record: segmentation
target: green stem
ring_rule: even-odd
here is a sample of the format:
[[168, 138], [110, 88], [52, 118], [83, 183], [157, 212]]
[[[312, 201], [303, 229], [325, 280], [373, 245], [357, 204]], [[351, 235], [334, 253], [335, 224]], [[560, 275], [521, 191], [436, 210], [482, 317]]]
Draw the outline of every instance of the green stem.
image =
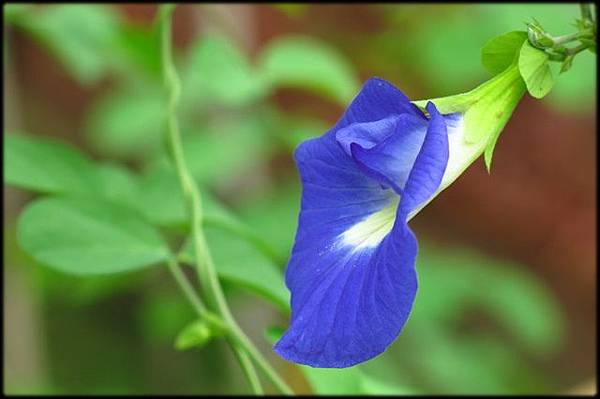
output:
[[561, 36], [555, 37], [553, 39], [553, 43], [554, 41], [553, 47], [556, 47], [577, 40], [583, 35], [580, 31]]
[[235, 332], [232, 335], [235, 340], [244, 348], [258, 366], [275, 386], [283, 393], [287, 395], [293, 395], [294, 393], [291, 389], [280, 377], [249, 339], [238, 327], [239, 334]]
[[197, 295], [194, 289], [181, 269], [179, 265], [175, 259], [171, 258], [166, 262], [168, 267], [175, 280], [183, 293], [195, 310], [200, 318], [204, 318], [208, 312], [205, 306]]
[[186, 166], [176, 113], [181, 87], [172, 58], [171, 41], [171, 15], [175, 5], [160, 5], [159, 12], [159, 26], [160, 30], [163, 77], [169, 95], [167, 119], [167, 136], [178, 176], [191, 217], [191, 233], [193, 241], [198, 277], [209, 309], [216, 312], [227, 325], [229, 337], [240, 345], [231, 345], [252, 386], [256, 388], [257, 380], [252, 363], [247, 361], [245, 356], [249, 355], [263, 371], [271, 381], [281, 392], [288, 394], [294, 393], [269, 365], [237, 324], [230, 311], [221, 288], [202, 228], [202, 209], [200, 192]]
[[580, 3], [580, 7], [581, 13], [582, 18], [585, 19], [592, 20], [592, 15], [590, 5], [589, 3]]
[[234, 348], [234, 353], [238, 360], [251, 387], [255, 395], [263, 395], [264, 393], [258, 376], [254, 368], [248, 353], [235, 342], [230, 341], [230, 345]]
[[[167, 263], [169, 269], [181, 290], [196, 312], [201, 319], [212, 320], [208, 315], [208, 311], [198, 296], [177, 262], [175, 259], [169, 259]], [[237, 346], [234, 352], [248, 380], [253, 391], [257, 395], [261, 395], [264, 393], [259, 379], [248, 355], [244, 349], [240, 348], [238, 343], [231, 343], [232, 347]]]
[[572, 48], [571, 48], [567, 50], [568, 55], [573, 56], [585, 50], [590, 47], [588, 44], [582, 44], [576, 47]]
[[[201, 319], [213, 320], [208, 317], [208, 311], [198, 296], [190, 283], [181, 269], [177, 261], [173, 259], [169, 259], [167, 263], [169, 269], [181, 290], [196, 312]], [[234, 352], [248, 380], [253, 391], [257, 395], [261, 395], [264, 393], [259, 379], [248, 355], [237, 343], [233, 342], [232, 347], [237, 346], [238, 348]]]

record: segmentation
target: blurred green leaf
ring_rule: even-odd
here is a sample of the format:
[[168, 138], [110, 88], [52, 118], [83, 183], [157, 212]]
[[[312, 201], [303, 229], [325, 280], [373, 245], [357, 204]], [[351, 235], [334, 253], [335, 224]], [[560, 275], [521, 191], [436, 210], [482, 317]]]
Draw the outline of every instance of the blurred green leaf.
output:
[[[438, 7], [433, 8], [428, 18], [415, 26], [415, 32], [410, 35], [412, 39], [406, 42], [408, 66], [421, 73], [424, 81], [430, 84], [431, 90], [429, 97], [435, 97], [468, 91], [480, 80], [485, 78], [484, 70], [481, 66], [479, 56], [481, 47], [489, 38], [498, 34], [493, 32], [494, 23], [483, 24], [479, 22], [480, 15], [478, 7], [472, 6], [445, 5], [444, 8]], [[508, 30], [514, 30], [514, 26]]]
[[[525, 27], [524, 22], [534, 16], [550, 32], [557, 35], [572, 33], [572, 21], [579, 16], [579, 7], [575, 4], [554, 4], [514, 3], [510, 4], [444, 5], [429, 5], [429, 14], [427, 19], [417, 18], [418, 22], [412, 25], [416, 28], [406, 33], [407, 41], [394, 52], [404, 60], [403, 64], [415, 69], [422, 74], [423, 82], [430, 82], [430, 90], [423, 96], [432, 98], [448, 94], [468, 91], [487, 77], [477, 56], [483, 44], [490, 38], [505, 32]], [[596, 90], [596, 57], [588, 51], [578, 55], [569, 73], [562, 74], [546, 99], [560, 111], [579, 112], [589, 112], [593, 109]], [[423, 12], [424, 6], [414, 6], [413, 15], [405, 7], [390, 7], [386, 12], [392, 16], [394, 10], [398, 20], [392, 29], [405, 29], [406, 17], [412, 21]], [[397, 35], [394, 30], [389, 36], [390, 41], [395, 40]]]
[[138, 209], [151, 222], [160, 226], [169, 226], [186, 225], [188, 221], [187, 213], [177, 174], [172, 168], [164, 167], [157, 167], [151, 169], [140, 177], [139, 182], [137, 196]]
[[[183, 196], [177, 174], [171, 167], [156, 167], [149, 170], [140, 178], [136, 200], [139, 209], [151, 222], [163, 226], [187, 225], [189, 221], [186, 210]], [[242, 228], [238, 219], [233, 213], [220, 203], [206, 190], [202, 190], [202, 200], [204, 224], [237, 230]]]
[[90, 84], [99, 80], [107, 71], [112, 61], [109, 55], [116, 41], [118, 26], [120, 22], [118, 14], [114, 12], [112, 8], [106, 5], [60, 4], [37, 8], [35, 13], [29, 13], [26, 18], [22, 18], [18, 20], [25, 29], [50, 48], [67, 69], [83, 84]]
[[299, 366], [310, 383], [315, 393], [319, 395], [358, 395], [362, 393], [361, 381], [362, 377], [361, 371], [356, 367], [341, 369], [336, 369], [314, 368], [306, 366]]
[[224, 120], [214, 122], [203, 128], [190, 131], [183, 137], [183, 147], [187, 165], [193, 176], [204, 184], [215, 184], [241, 177], [258, 164], [264, 161], [272, 147], [267, 134], [269, 127], [259, 115], [248, 115], [247, 118], [232, 116]]
[[144, 296], [141, 302], [137, 305], [135, 314], [139, 330], [143, 338], [150, 342], [162, 342], [166, 344], [171, 344], [173, 339], [182, 328], [192, 319], [197, 316], [192, 307], [185, 301], [173, 284], [162, 284], [155, 289], [144, 291]]
[[23, 249], [40, 263], [64, 272], [74, 274], [107, 274], [143, 268], [166, 260], [170, 254], [168, 247], [159, 234], [138, 215], [129, 209], [101, 200], [61, 197], [51, 197], [34, 201], [27, 206], [20, 217], [18, 227], [18, 242]]
[[548, 54], [541, 50], [534, 47], [526, 40], [521, 47], [519, 58], [519, 70], [521, 75], [527, 86], [528, 92], [535, 98], [542, 98], [550, 92], [554, 84], [554, 79], [548, 63]]
[[27, 15], [27, 13], [31, 11], [34, 5], [28, 4], [3, 4], [3, 10], [4, 22], [7, 24], [13, 23], [17, 19]]
[[370, 376], [364, 373], [362, 373], [360, 380], [361, 386], [360, 390], [362, 394], [371, 395], [413, 395], [421, 393], [418, 390], [397, 384], [393, 384], [381, 381]]
[[209, 325], [204, 320], [197, 320], [187, 325], [177, 336], [174, 345], [177, 350], [186, 350], [195, 347], [201, 347], [208, 343], [213, 337], [213, 333]]
[[161, 71], [161, 66], [159, 42], [156, 36], [157, 30], [147, 26], [139, 25], [121, 24], [118, 30], [118, 34], [115, 47], [115, 57], [123, 63], [130, 67], [129, 74], [138, 74], [145, 71], [149, 76], [154, 78], [156, 83], [160, 85]]
[[[410, 318], [401, 336], [394, 344], [394, 348], [406, 361], [407, 368], [417, 366], [420, 375], [436, 387], [434, 391], [469, 394], [478, 393], [541, 393], [548, 388], [548, 382], [539, 377], [524, 355], [527, 352], [537, 355], [555, 353], [562, 336], [562, 320], [556, 302], [539, 281], [522, 267], [489, 258], [471, 251], [459, 250], [437, 250], [425, 242], [421, 242], [417, 265], [419, 272], [419, 291]], [[532, 385], [527, 385], [525, 381], [537, 381]], [[458, 363], [455, 359], [465, 359]]]
[[[136, 200], [137, 208], [149, 221], [160, 226], [175, 227], [187, 227], [189, 223], [184, 201], [177, 175], [173, 169], [165, 166], [151, 169], [141, 177], [138, 188]], [[270, 242], [264, 239], [242, 222], [240, 218], [215, 198], [206, 190], [202, 189], [203, 222], [206, 226], [215, 227], [236, 235], [245, 240], [268, 258], [272, 260], [277, 259], [277, 255]]]
[[79, 306], [90, 306], [117, 296], [124, 293], [130, 293], [140, 287], [140, 273], [127, 273], [104, 275], [78, 275], [66, 274], [47, 267], [37, 267], [37, 263], [17, 244], [17, 224], [9, 223], [4, 226], [4, 248], [5, 252], [4, 261], [7, 267], [19, 267], [31, 283], [31, 289], [41, 293], [42, 297], [61, 303]]
[[95, 171], [98, 183], [98, 189], [103, 198], [119, 204], [127, 205], [135, 209], [139, 206], [138, 197], [138, 184], [137, 177], [127, 169], [114, 163], [95, 164]]
[[481, 60], [484, 67], [492, 74], [497, 74], [503, 71], [512, 64], [512, 63], [518, 55], [524, 41], [527, 40], [527, 33], [524, 31], [512, 31], [496, 37], [487, 42], [481, 50]]
[[301, 189], [299, 183], [298, 177], [290, 177], [289, 179], [298, 179], [294, 184], [281, 185], [275, 190], [263, 193], [255, 198], [246, 198], [241, 205], [240, 212], [240, 216], [245, 223], [254, 231], [259, 232], [261, 236], [265, 238], [276, 252], [278, 258], [284, 260], [279, 266], [283, 267], [294, 241], [300, 204]]
[[200, 99], [215, 103], [233, 106], [242, 106], [252, 102], [263, 95], [265, 87], [259, 76], [255, 75], [245, 56], [225, 37], [214, 35], [200, 37], [194, 45], [182, 67], [182, 101], [186, 103], [193, 103]]
[[86, 116], [85, 125], [85, 133], [92, 143], [102, 152], [108, 155], [124, 158], [147, 159], [159, 151], [162, 143], [161, 139], [166, 119], [166, 101], [164, 95], [158, 90], [137, 85], [109, 92], [97, 100], [91, 107]]
[[286, 148], [291, 152], [302, 142], [308, 139], [319, 136], [325, 133], [330, 127], [326, 122], [320, 119], [297, 115], [285, 114], [281, 113], [276, 121], [278, 127], [275, 133], [279, 139], [283, 142]]
[[337, 50], [324, 42], [309, 37], [297, 36], [287, 36], [281, 38], [277, 38], [269, 42], [261, 52], [258, 67], [262, 77], [272, 88], [285, 87], [291, 87], [310, 90], [329, 97], [344, 106], [355, 96], [359, 89], [359, 84], [356, 74], [351, 65]]
[[309, 4], [287, 3], [278, 3], [276, 4], [272, 4], [272, 6], [285, 14], [290, 17], [295, 18], [301, 17], [305, 15], [310, 5]]
[[[284, 285], [282, 273], [272, 262], [269, 258], [259, 251], [253, 245], [232, 232], [208, 226], [204, 229], [206, 237], [219, 277], [226, 281], [246, 288], [262, 296], [272, 302], [285, 312], [289, 311], [289, 294]], [[182, 262], [194, 264], [194, 250], [189, 240], [179, 256]]]
[[38, 192], [49, 193], [73, 193], [96, 192], [94, 169], [92, 163], [73, 147], [65, 143], [52, 139], [36, 136], [8, 133], [4, 135], [5, 148], [4, 171], [5, 183], [21, 188]]
[[486, 312], [530, 349], [534, 350], [543, 347], [547, 350], [555, 349], [560, 338], [562, 321], [557, 305], [551, 295], [536, 278], [517, 266], [510, 263], [496, 260], [468, 251], [437, 251], [426, 245], [421, 245], [418, 261], [420, 280], [420, 293], [415, 303], [416, 310], [411, 317], [418, 323], [428, 320], [436, 320], [442, 323], [453, 323], [460, 314], [455, 311], [468, 305], [476, 306], [480, 312]]
[[480, 291], [476, 300], [500, 323], [530, 352], [539, 355], [552, 353], [558, 348], [564, 333], [562, 326], [562, 319], [558, 306], [541, 283], [531, 276], [513, 267], [491, 269], [488, 274], [488, 287]]

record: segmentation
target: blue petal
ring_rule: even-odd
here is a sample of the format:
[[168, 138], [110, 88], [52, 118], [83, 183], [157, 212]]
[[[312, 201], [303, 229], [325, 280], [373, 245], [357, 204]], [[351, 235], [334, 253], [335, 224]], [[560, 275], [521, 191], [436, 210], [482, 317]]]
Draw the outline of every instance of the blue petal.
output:
[[424, 141], [427, 130], [427, 121], [409, 114], [404, 114], [396, 118], [393, 133], [387, 136], [376, 145], [366, 148], [358, 143], [351, 143], [352, 155], [362, 169], [386, 186], [394, 188], [397, 193], [401, 194], [406, 182]]
[[361, 90], [331, 131], [336, 131], [353, 123], [371, 122], [387, 118], [393, 115], [406, 114], [410, 114], [421, 118], [426, 119], [424, 115], [419, 108], [412, 104], [407, 96], [387, 81], [379, 78], [371, 78], [366, 81]]
[[407, 214], [416, 208], [434, 194], [440, 184], [448, 162], [449, 151], [448, 146], [448, 136], [445, 117], [441, 115], [433, 103], [429, 102], [426, 107], [430, 115], [430, 119], [426, 137], [424, 141], [421, 149], [416, 159], [405, 187], [400, 207], [403, 214]]
[[[432, 116], [426, 129], [427, 120], [399, 90], [383, 80], [370, 79], [334, 128], [322, 136], [302, 143], [294, 153], [303, 186], [301, 207], [294, 246], [286, 272], [286, 284], [291, 292], [291, 325], [273, 349], [287, 360], [316, 367], [348, 367], [367, 360], [383, 352], [400, 332], [410, 312], [417, 287], [414, 265], [417, 252], [417, 241], [406, 223], [406, 213], [435, 182], [435, 178], [421, 191], [418, 186], [424, 175], [437, 176], [446, 166], [430, 160], [444, 157], [431, 152], [440, 150], [438, 135], [445, 134], [445, 124], [439, 122], [437, 110], [427, 109]], [[410, 193], [399, 198], [402, 189]]]
[[368, 149], [373, 147], [386, 138], [394, 133], [399, 119], [407, 115], [394, 115], [386, 118], [371, 122], [353, 123], [342, 128], [336, 132], [336, 138], [338, 142], [343, 148], [347, 155], [352, 156], [351, 148], [351, 144], [358, 144], [363, 148]]
[[382, 353], [393, 341], [408, 318], [417, 288], [417, 283], [414, 263], [417, 251], [417, 245], [415, 237], [405, 224], [398, 224], [393, 230], [378, 246], [357, 251], [349, 246], [330, 251], [318, 257], [307, 253], [293, 255], [288, 268], [308, 268], [314, 270], [319, 267], [326, 269], [311, 276], [306, 276], [301, 289], [292, 290], [292, 319], [289, 329], [274, 347], [275, 351], [287, 360], [316, 367], [348, 367], [370, 359]]

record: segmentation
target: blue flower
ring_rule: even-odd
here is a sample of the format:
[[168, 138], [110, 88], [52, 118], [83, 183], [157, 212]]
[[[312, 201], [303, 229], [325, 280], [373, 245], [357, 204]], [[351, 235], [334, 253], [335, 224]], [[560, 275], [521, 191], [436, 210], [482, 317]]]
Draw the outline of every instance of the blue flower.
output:
[[415, 262], [418, 247], [416, 238], [407, 224], [408, 219], [441, 190], [449, 159], [449, 140], [461, 136], [461, 114], [442, 115], [430, 101], [426, 106], [427, 116], [401, 92], [385, 80], [373, 78], [366, 82], [360, 92], [333, 128], [320, 137], [305, 141], [296, 150], [294, 156], [300, 173], [303, 189], [298, 227], [290, 260], [286, 272], [286, 284], [291, 292], [291, 319], [289, 328], [273, 349], [286, 360], [315, 367], [348, 367], [370, 359], [382, 353], [400, 333], [410, 313], [417, 289]]

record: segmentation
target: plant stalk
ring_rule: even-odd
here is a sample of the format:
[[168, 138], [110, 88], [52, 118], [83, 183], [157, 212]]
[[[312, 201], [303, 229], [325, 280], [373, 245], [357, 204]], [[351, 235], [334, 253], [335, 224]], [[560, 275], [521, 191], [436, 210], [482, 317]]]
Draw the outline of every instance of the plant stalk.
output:
[[293, 394], [291, 390], [266, 361], [238, 325], [230, 311], [218, 279], [214, 265], [202, 228], [202, 215], [201, 196], [197, 186], [186, 166], [176, 113], [181, 88], [172, 57], [171, 41], [171, 17], [174, 4], [160, 5], [159, 12], [159, 25], [160, 33], [163, 76], [169, 97], [168, 102], [167, 135], [168, 141], [179, 179], [191, 217], [191, 230], [196, 262], [196, 269], [208, 308], [218, 314], [227, 326], [228, 339], [255, 394], [263, 393], [253, 365], [248, 356], [261, 368], [268, 378], [282, 393]]

